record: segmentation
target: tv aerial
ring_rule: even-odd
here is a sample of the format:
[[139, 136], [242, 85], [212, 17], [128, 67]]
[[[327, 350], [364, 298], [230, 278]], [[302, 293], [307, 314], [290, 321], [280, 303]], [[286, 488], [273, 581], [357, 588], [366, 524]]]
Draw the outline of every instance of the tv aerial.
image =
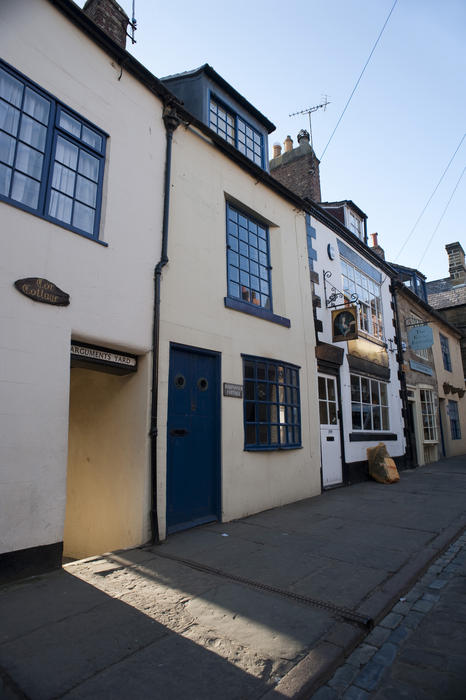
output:
[[312, 124], [311, 119], [311, 114], [321, 109], [325, 111], [328, 104], [332, 104], [328, 101], [328, 97], [326, 94], [324, 97], [324, 102], [318, 105], [290, 114], [289, 113], [289, 117], [305, 114], [308, 114], [309, 118], [309, 125], [310, 139], [311, 147], [313, 148]]

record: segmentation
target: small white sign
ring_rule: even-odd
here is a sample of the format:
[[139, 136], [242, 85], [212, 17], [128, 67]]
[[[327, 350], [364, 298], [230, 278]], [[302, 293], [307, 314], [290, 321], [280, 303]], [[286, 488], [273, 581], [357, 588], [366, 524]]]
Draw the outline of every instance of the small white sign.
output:
[[243, 396], [243, 386], [239, 384], [225, 383], [223, 385], [223, 395], [227, 397], [242, 398]]
[[136, 358], [116, 353], [112, 351], [103, 349], [74, 344], [72, 342], [71, 349], [71, 354], [77, 357], [81, 357], [93, 360], [99, 360], [105, 362], [109, 362], [132, 367], [136, 367]]

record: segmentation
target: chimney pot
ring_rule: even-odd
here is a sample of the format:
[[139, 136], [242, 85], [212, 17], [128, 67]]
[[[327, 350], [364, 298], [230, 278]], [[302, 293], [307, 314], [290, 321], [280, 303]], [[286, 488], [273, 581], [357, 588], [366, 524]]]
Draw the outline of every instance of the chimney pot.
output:
[[378, 233], [374, 233], [370, 234], [372, 239], [372, 247], [378, 247]]
[[281, 145], [278, 143], [274, 143], [273, 146], [273, 158], [276, 158], [280, 156], [281, 154]]
[[285, 152], [289, 152], [293, 150], [293, 140], [292, 140], [290, 135], [288, 135], [285, 140], [284, 143], [284, 150]]
[[305, 129], [301, 129], [298, 134], [297, 137], [298, 142], [300, 145], [302, 141], [305, 142], [310, 143], [310, 134]]

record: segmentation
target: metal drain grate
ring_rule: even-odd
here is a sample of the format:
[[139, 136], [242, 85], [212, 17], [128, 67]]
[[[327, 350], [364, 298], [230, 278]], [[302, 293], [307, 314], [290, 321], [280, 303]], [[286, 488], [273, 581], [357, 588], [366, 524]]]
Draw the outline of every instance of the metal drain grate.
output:
[[256, 589], [270, 592], [303, 604], [312, 606], [327, 610], [340, 618], [350, 622], [356, 623], [361, 626], [371, 630], [374, 625], [374, 620], [371, 618], [344, 607], [338, 606], [329, 602], [316, 599], [267, 584], [259, 582], [218, 569], [205, 565], [168, 553], [160, 553], [153, 549], [151, 550], [156, 556], [171, 560], [196, 570], [239, 583], [243, 584]]

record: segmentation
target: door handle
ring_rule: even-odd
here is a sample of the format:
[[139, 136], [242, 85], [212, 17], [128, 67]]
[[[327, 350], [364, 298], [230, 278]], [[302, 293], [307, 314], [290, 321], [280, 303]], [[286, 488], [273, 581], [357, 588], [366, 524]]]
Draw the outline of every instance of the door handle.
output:
[[170, 431], [170, 435], [172, 436], [179, 437], [184, 436], [188, 434], [188, 431], [185, 429], [173, 429]]

